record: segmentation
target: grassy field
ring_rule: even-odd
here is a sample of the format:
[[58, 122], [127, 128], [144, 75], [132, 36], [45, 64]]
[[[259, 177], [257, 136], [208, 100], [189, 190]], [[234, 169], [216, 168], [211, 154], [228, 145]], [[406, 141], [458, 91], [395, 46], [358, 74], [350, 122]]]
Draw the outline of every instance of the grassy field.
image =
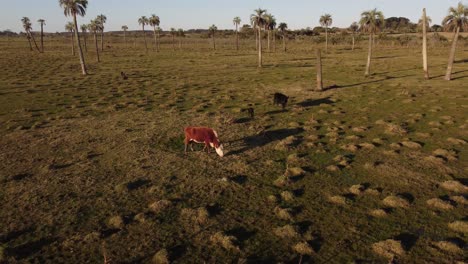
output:
[[[65, 38], [47, 42], [45, 54], [30, 51], [24, 39], [0, 40], [0, 263], [103, 263], [105, 255], [113, 263], [162, 263], [166, 260], [177, 263], [299, 263], [385, 263], [392, 259], [399, 263], [452, 263], [465, 260], [468, 237], [467, 201], [468, 187], [467, 117], [468, 46], [461, 40], [451, 82], [443, 81], [450, 47], [431, 46], [429, 50], [430, 80], [423, 80], [419, 47], [377, 46], [372, 67], [373, 76], [365, 79], [366, 41], [353, 51], [347, 46], [332, 46], [323, 57], [324, 85], [332, 88], [315, 93], [315, 46], [306, 41], [290, 43], [289, 52], [265, 53], [264, 68], [258, 70], [252, 42], [244, 41], [242, 51], [236, 52], [229, 41], [220, 42], [218, 51], [210, 50], [210, 40], [200, 40], [175, 51], [166, 43], [160, 53], [145, 53], [140, 42], [135, 49], [114, 43], [102, 55], [102, 63], [96, 64], [94, 52], [85, 53], [91, 75], [80, 76], [79, 59], [73, 56]], [[183, 154], [183, 128], [188, 125], [210, 126], [217, 130], [226, 152], [223, 158], [200, 151]], [[272, 105], [274, 91], [291, 96], [287, 109]], [[255, 108], [255, 117], [251, 120], [241, 108]], [[122, 70], [129, 76], [128, 81], [119, 77]]]

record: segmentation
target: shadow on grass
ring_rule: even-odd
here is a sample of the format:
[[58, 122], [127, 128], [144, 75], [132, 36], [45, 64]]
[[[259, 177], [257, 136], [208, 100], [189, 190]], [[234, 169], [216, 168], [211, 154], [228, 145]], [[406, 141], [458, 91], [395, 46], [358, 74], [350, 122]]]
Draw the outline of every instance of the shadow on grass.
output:
[[9, 249], [7, 250], [7, 254], [13, 256], [17, 259], [23, 259], [28, 257], [36, 253], [42, 249], [42, 248], [51, 244], [57, 240], [53, 238], [41, 238], [41, 239], [30, 242], [25, 243]]
[[375, 80], [367, 81], [353, 84], [343, 85], [335, 85], [331, 87], [324, 88], [324, 90], [340, 89], [344, 88], [348, 88], [362, 85], [376, 83], [382, 82], [388, 80], [399, 79], [413, 76], [415, 75], [404, 75], [402, 76], [395, 77], [391, 76], [387, 76], [386, 78]]
[[297, 104], [298, 105], [302, 107], [308, 107], [317, 106], [321, 104], [328, 104], [332, 105], [335, 103], [329, 99], [331, 98], [329, 97], [325, 97], [327, 98], [315, 99], [308, 99], [304, 101]]
[[275, 141], [279, 141], [291, 136], [297, 135], [304, 130], [300, 128], [296, 128], [294, 129], [279, 129], [275, 130], [267, 131], [258, 135], [250, 136], [245, 137], [245, 138], [228, 142], [228, 144], [232, 144], [233, 142], [240, 141], [244, 142], [245, 146], [240, 149], [227, 153], [227, 156], [240, 154], [251, 149], [264, 146], [270, 143]]

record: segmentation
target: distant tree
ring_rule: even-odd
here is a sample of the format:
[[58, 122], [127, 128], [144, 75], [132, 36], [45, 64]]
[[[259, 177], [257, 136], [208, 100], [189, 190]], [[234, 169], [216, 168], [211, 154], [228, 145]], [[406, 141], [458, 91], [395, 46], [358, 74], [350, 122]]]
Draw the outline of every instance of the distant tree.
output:
[[100, 25], [101, 35], [101, 51], [105, 50], [104, 49], [104, 24], [106, 23], [107, 19], [107, 17], [105, 15], [101, 14], [97, 16], [97, 21]]
[[128, 26], [124, 25], [120, 28], [123, 30], [124, 34], [124, 40], [125, 46], [127, 46], [126, 35], [126, 31], [128, 30]]
[[89, 25], [84, 24], [80, 26], [80, 28], [82, 32], [84, 43], [85, 50], [86, 52], [88, 51], [87, 48], [87, 31], [89, 27], [87, 26]]
[[157, 51], [159, 51], [158, 44], [157, 33], [156, 26], [157, 28], [160, 24], [160, 18], [154, 14], [152, 14], [152, 16], [148, 19], [149, 25], [153, 27], [154, 39], [154, 44], [156, 47]]
[[462, 2], [459, 2], [457, 7], [449, 7], [449, 14], [443, 19], [442, 24], [447, 31], [453, 31], [454, 33], [451, 49], [450, 51], [448, 65], [445, 77], [445, 80], [451, 80], [452, 69], [455, 57], [456, 49], [459, 33], [461, 29], [468, 29], [468, 6], [463, 5]]
[[371, 60], [372, 54], [372, 48], [374, 36], [377, 32], [379, 32], [384, 25], [385, 21], [384, 16], [382, 12], [376, 9], [364, 12], [361, 14], [361, 18], [359, 22], [361, 31], [369, 33], [369, 47], [367, 63], [365, 74], [366, 78], [370, 73]]
[[265, 14], [267, 10], [261, 9], [260, 8], [253, 11], [255, 12], [250, 16], [252, 24], [256, 30], [257, 34], [258, 44], [258, 67], [262, 68], [262, 50], [261, 31], [263, 27], [264, 29], [265, 23]]
[[328, 27], [332, 25], [333, 19], [332, 21], [332, 16], [329, 14], [325, 14], [320, 17], [319, 21], [321, 25], [321, 26], [325, 27], [326, 45], [325, 53], [326, 52], [327, 54], [328, 50]]
[[434, 32], [441, 32], [443, 31], [443, 27], [440, 25], [435, 24], [431, 26], [431, 31]]
[[43, 27], [45, 24], [45, 20], [43, 19], [39, 19], [38, 22], [40, 24], [41, 28], [41, 53], [45, 52], [44, 51], [44, 44], [43, 40], [44, 36]]
[[241, 21], [240, 17], [235, 17], [233, 20], [233, 22], [236, 28], [236, 50], [239, 50], [239, 37], [238, 32], [239, 34], [238, 27], [240, 25]]
[[73, 16], [73, 22], [75, 34], [77, 40], [77, 44], [79, 52], [80, 62], [82, 70], [83, 75], [87, 75], [87, 72], [84, 58], [80, 42], [77, 20], [76, 15], [84, 16], [86, 14], [86, 10], [88, 2], [87, 0], [59, 0], [60, 7], [61, 6], [64, 10], [64, 15], [67, 16]]
[[172, 38], [172, 43], [173, 49], [175, 52], [176, 47], [175, 49], [175, 40], [176, 30], [175, 28], [171, 28], [170, 31]]
[[144, 39], [146, 52], [148, 52], [148, 49], [146, 40], [145, 25], [147, 25], [149, 22], [148, 18], [145, 16], [143, 16], [138, 19], [138, 23], [142, 26], [142, 28]]
[[99, 50], [98, 45], [97, 33], [101, 31], [101, 23], [96, 18], [95, 20], [91, 20], [90, 24], [88, 26], [89, 30], [93, 32], [95, 46], [96, 56], [97, 62], [100, 62]]
[[68, 22], [65, 26], [65, 30], [69, 32], [70, 32], [71, 38], [72, 54], [74, 56], [75, 56], [74, 41], [74, 32], [75, 28], [73, 22]]
[[352, 33], [352, 50], [354, 50], [355, 46], [355, 35], [359, 28], [359, 24], [358, 26], [357, 22], [353, 22], [350, 26], [349, 29]]
[[213, 49], [216, 50], [215, 34], [218, 28], [213, 24], [214, 25], [210, 26], [209, 31], [211, 32], [213, 44]]
[[265, 30], [267, 30], [267, 49], [269, 53], [271, 51], [270, 46], [271, 32], [276, 26], [276, 20], [272, 14], [266, 14], [264, 15], [265, 25]]
[[32, 23], [31, 23], [29, 18], [28, 17], [24, 17], [20, 20], [23, 22], [23, 28], [25, 29], [26, 33], [30, 46], [31, 52], [33, 49], [30, 40], [32, 39], [35, 45], [36, 49], [40, 52], [40, 50], [38, 46], [32, 33], [31, 34], [32, 27]]
[[283, 49], [285, 53], [287, 51], [286, 47], [285, 38], [286, 32], [288, 27], [286, 23], [280, 23], [278, 27], [280, 31], [282, 33], [283, 45]]

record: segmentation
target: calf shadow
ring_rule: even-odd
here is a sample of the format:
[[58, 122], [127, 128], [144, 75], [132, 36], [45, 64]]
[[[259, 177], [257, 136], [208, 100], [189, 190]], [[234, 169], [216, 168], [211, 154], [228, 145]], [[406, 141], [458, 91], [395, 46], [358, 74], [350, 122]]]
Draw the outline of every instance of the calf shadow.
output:
[[272, 142], [282, 140], [290, 136], [293, 136], [303, 132], [303, 128], [294, 128], [290, 129], [281, 129], [266, 131], [257, 135], [252, 136], [248, 136], [242, 139], [236, 140], [229, 142], [229, 145], [236, 141], [243, 141], [245, 146], [240, 149], [228, 152], [226, 156], [240, 154], [244, 152], [258, 147], [262, 147]]

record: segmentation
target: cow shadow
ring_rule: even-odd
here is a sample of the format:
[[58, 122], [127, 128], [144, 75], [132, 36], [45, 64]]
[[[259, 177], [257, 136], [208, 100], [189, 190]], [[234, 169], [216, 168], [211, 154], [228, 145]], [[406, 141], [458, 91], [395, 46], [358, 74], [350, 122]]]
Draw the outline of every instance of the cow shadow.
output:
[[237, 150], [231, 151], [226, 156], [240, 154], [244, 152], [258, 147], [262, 147], [272, 142], [282, 140], [290, 136], [293, 136], [303, 132], [303, 128], [291, 128], [289, 129], [281, 129], [266, 131], [262, 133], [252, 136], [248, 136], [242, 139], [236, 140], [229, 142], [229, 144], [238, 141], [242, 141], [244, 145], [243, 147]]
[[325, 97], [327, 98], [315, 99], [308, 99], [304, 101], [297, 104], [298, 105], [302, 107], [310, 107], [317, 106], [321, 104], [328, 104], [333, 105], [334, 103], [331, 99], [330, 101], [330, 97]]

